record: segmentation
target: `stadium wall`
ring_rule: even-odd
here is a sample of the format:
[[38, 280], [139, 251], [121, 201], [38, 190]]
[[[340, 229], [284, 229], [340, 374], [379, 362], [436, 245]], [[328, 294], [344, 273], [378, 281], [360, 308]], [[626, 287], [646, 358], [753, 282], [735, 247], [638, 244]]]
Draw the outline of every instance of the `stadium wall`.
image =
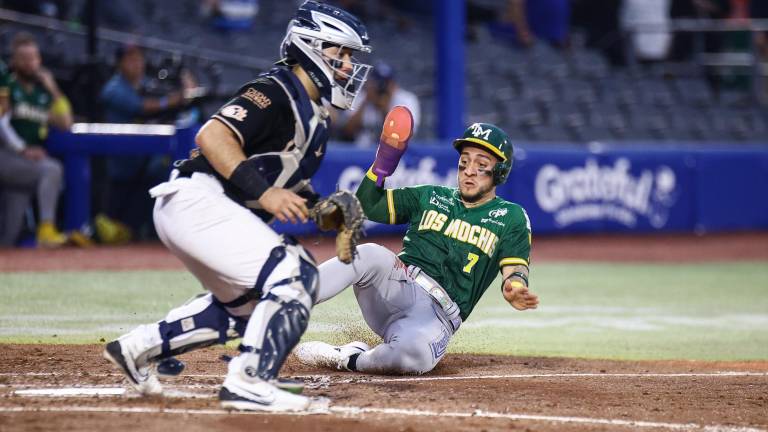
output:
[[[629, 143], [582, 146], [563, 145], [553, 146], [521, 142], [516, 145], [514, 167], [507, 183], [498, 188], [498, 195], [522, 205], [529, 215], [536, 234], [610, 232], [715, 232], [719, 231], [768, 229], [768, 146], [727, 143], [694, 146], [651, 143]], [[89, 208], [88, 197], [90, 175], [83, 175], [85, 157], [94, 154], [159, 153], [183, 155], [192, 147], [193, 130], [180, 130], [176, 136], [153, 139], [166, 143], [148, 145], [148, 136], [96, 134], [53, 134], [50, 146], [67, 164], [67, 228], [78, 227], [87, 220]], [[386, 182], [390, 188], [429, 183], [455, 186], [457, 153], [448, 143], [417, 143], [413, 142], [395, 174]], [[313, 183], [317, 191], [325, 196], [338, 188], [354, 190], [375, 156], [375, 149], [361, 149], [332, 143]], [[370, 234], [403, 232], [404, 226], [391, 227], [370, 223], [366, 230]], [[309, 234], [315, 229], [309, 225], [279, 227], [292, 234]]]

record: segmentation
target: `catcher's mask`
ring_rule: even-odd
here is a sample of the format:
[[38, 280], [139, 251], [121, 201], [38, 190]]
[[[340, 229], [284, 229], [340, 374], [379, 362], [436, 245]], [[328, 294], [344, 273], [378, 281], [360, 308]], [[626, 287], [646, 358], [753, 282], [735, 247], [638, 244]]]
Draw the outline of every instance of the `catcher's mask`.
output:
[[[360, 62], [353, 56], [351, 60], [352, 72], [348, 74], [341, 71], [341, 60], [334, 58], [330, 58], [321, 51], [330, 46], [337, 46], [341, 49], [348, 48], [357, 54], [371, 52], [368, 33], [364, 24], [353, 15], [337, 7], [313, 1], [306, 1], [298, 10], [295, 16], [289, 24], [280, 49], [282, 60], [277, 64], [290, 65], [298, 64], [302, 67], [318, 89], [322, 98], [341, 109], [350, 109], [358, 93], [362, 88], [372, 66]], [[336, 79], [335, 74], [342, 76], [342, 80]]]

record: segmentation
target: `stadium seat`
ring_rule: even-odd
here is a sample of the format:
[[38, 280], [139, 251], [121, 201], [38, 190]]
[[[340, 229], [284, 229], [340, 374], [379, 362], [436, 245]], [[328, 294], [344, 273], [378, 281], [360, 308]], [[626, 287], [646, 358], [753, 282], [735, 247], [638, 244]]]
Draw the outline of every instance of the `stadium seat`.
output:
[[639, 98], [635, 86], [635, 79], [624, 74], [615, 74], [598, 82], [598, 86], [600, 98], [601, 103], [607, 103], [612, 105], [625, 106], [633, 105], [639, 103]]
[[615, 139], [617, 136], [608, 129], [589, 125], [584, 125], [579, 127], [575, 127], [573, 131], [578, 141], [585, 143], [595, 141], [605, 141]]
[[572, 79], [563, 82], [561, 85], [562, 90], [561, 93], [562, 100], [566, 102], [583, 104], [584, 105], [589, 105], [594, 103], [598, 100], [597, 93], [594, 87], [590, 81], [582, 80]]
[[610, 131], [615, 136], [620, 137], [624, 135], [629, 123], [618, 104], [609, 102], [602, 102], [590, 107], [588, 118], [590, 126]]
[[597, 80], [605, 78], [609, 76], [610, 70], [606, 60], [599, 52], [588, 50], [578, 51], [573, 53], [570, 64], [572, 73], [576, 76], [589, 79]]
[[506, 121], [515, 126], [526, 129], [540, 126], [544, 124], [544, 117], [541, 111], [536, 104], [520, 100], [515, 100], [513, 101], [508, 101], [501, 105], [503, 107]]
[[564, 143], [571, 142], [576, 140], [576, 136], [560, 126], [537, 126], [528, 129], [529, 136], [536, 141], [541, 141], [560, 142]]
[[557, 92], [551, 81], [543, 78], [528, 77], [522, 84], [521, 95], [523, 99], [532, 102], [545, 104], [556, 101], [557, 96]]
[[635, 85], [641, 101], [644, 103], [658, 107], [669, 107], [675, 104], [675, 99], [667, 82], [662, 79], [643, 79], [637, 81]]
[[714, 95], [708, 83], [702, 79], [677, 79], [674, 86], [678, 96], [678, 100], [682, 101], [686, 105], [698, 107], [709, 107], [713, 105], [714, 101]]
[[555, 125], [569, 129], [585, 127], [588, 123], [586, 111], [575, 103], [569, 102], [559, 102], [554, 104], [549, 105], [546, 107], [548, 122], [551, 125]]

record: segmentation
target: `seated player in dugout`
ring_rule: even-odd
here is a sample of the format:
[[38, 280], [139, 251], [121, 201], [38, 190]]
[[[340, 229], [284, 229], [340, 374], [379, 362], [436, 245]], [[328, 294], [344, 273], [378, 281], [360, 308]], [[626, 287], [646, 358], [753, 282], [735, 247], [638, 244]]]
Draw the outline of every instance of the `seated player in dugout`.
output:
[[528, 290], [531, 231], [529, 219], [523, 207], [496, 196], [496, 187], [507, 180], [513, 161], [513, 145], [506, 133], [492, 124], [474, 123], [452, 144], [458, 153], [458, 188], [428, 185], [391, 189], [384, 189], [384, 179], [394, 172], [412, 134], [412, 119], [407, 108], [398, 105], [386, 117], [375, 161], [356, 193], [369, 220], [389, 224], [409, 224], [403, 243], [403, 250], [397, 254], [380, 245], [369, 243], [358, 246], [358, 255], [349, 266], [333, 258], [320, 265], [319, 303], [332, 298], [351, 285], [366, 323], [384, 342], [371, 349], [364, 342], [354, 342], [338, 347], [317, 341], [301, 343], [294, 351], [300, 362], [310, 366], [382, 374], [421, 374], [431, 371], [444, 355], [450, 340], [501, 270], [501, 294], [517, 310], [536, 309], [539, 298]]
[[45, 145], [50, 126], [68, 131], [72, 124], [72, 111], [68, 100], [58, 86], [52, 73], [44, 67], [37, 42], [30, 33], [21, 32], [15, 35], [11, 43], [10, 74], [0, 74], [0, 145], [0, 181], [6, 185], [11, 193], [12, 198], [3, 202], [0, 206], [6, 219], [5, 241], [9, 246], [15, 242], [21, 227], [22, 219], [30, 197], [37, 195], [38, 224], [36, 236], [37, 246], [54, 247], [63, 245], [70, 239], [81, 245], [88, 245], [87, 239], [81, 233], [73, 233], [71, 239], [56, 228], [56, 209], [63, 181], [63, 168], [60, 162], [48, 154]]

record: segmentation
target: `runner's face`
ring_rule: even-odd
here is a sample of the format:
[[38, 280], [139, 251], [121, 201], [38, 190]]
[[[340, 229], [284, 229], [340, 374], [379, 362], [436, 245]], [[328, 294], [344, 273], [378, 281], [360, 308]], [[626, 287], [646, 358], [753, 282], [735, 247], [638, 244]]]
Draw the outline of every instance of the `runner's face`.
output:
[[492, 194], [494, 190], [492, 170], [497, 162], [496, 158], [488, 152], [476, 147], [465, 145], [462, 150], [459, 160], [458, 173], [458, 179], [459, 189], [462, 199], [467, 202], [475, 202], [480, 201]]

